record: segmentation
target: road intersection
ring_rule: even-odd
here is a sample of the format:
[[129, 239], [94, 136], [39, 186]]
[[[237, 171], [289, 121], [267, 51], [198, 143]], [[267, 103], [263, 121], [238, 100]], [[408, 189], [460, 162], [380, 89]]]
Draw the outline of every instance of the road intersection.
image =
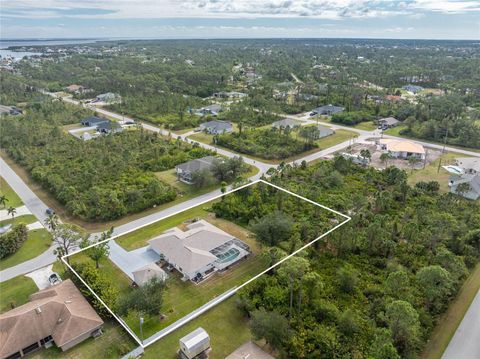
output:
[[[46, 211], [47, 205], [33, 192], [4, 160], [0, 157], [0, 168], [2, 175], [12, 188], [19, 196], [27, 208], [35, 215], [39, 222], [43, 223], [47, 217]], [[460, 347], [466, 353], [479, 353], [478, 341], [472, 340], [475, 344], [467, 344], [462, 333], [471, 330], [467, 328], [476, 327], [476, 332], [480, 331], [478, 320], [480, 309], [480, 293], [478, 293], [457, 332], [444, 354], [444, 359], [456, 358]], [[121, 225], [115, 228], [113, 235], [117, 236], [127, 233], [172, 214], [186, 209], [214, 198], [221, 194], [220, 188], [157, 212]], [[0, 283], [20, 275], [25, 274], [54, 263], [56, 259], [53, 244], [49, 249], [37, 257], [1, 271], [0, 272]], [[299, 115], [282, 115], [283, 117], [302, 121], [302, 125], [317, 124], [327, 125], [333, 129], [342, 129], [358, 133], [355, 142], [363, 142], [369, 139], [382, 137], [387, 138], [399, 138], [395, 136], [383, 134], [378, 130], [369, 131], [315, 120], [305, 114]], [[342, 150], [352, 144], [352, 139], [305, 156], [289, 163], [311, 162]], [[255, 180], [266, 174], [269, 169], [277, 166], [275, 165], [252, 159], [247, 156], [243, 156], [245, 162], [258, 168], [258, 172], [248, 180]], [[61, 98], [65, 102], [93, 109], [99, 113], [122, 121], [134, 119], [100, 108], [95, 108], [70, 98]], [[170, 132], [147, 123], [141, 123], [142, 127], [150, 131], [156, 132], [166, 136], [191, 142], [188, 138], [193, 132], [181, 135]], [[198, 143], [202, 147], [215, 151], [219, 154], [228, 157], [240, 156], [239, 154], [204, 143]], [[480, 157], [480, 153], [472, 151], [445, 146], [444, 150], [470, 156]], [[424, 146], [443, 150], [444, 146], [416, 140], [410, 140]], [[43, 91], [43, 93], [59, 98], [56, 94]], [[98, 234], [92, 234], [93, 237]]]

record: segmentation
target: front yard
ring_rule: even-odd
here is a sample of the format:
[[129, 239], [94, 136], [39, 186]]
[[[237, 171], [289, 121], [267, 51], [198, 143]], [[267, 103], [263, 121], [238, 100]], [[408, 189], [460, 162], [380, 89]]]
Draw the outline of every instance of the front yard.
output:
[[5, 207], [18, 207], [22, 205], [23, 205], [23, 203], [20, 198], [15, 192], [9, 185], [6, 180], [2, 177], [0, 177], [0, 195], [5, 195], [6, 199]]
[[21, 263], [30, 259], [34, 258], [42, 253], [50, 247], [52, 241], [52, 237], [50, 233], [45, 229], [38, 229], [34, 230], [28, 231], [28, 237], [17, 252], [1, 260], [0, 261], [0, 270], [8, 268]]
[[36, 285], [32, 279], [24, 276], [19, 276], [14, 278], [0, 283], [0, 313], [3, 313], [28, 302], [30, 295], [38, 291], [38, 289]]

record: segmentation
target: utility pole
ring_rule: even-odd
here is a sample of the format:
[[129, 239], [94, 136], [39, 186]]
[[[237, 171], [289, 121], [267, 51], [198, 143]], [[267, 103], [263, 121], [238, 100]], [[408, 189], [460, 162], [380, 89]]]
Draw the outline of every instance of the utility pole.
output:
[[445, 137], [441, 155], [439, 159], [439, 164], [437, 170], [437, 172], [438, 174], [441, 166], [442, 160], [442, 158], [444, 154], [447, 141], [448, 137], [448, 125], [447, 125]]
[[143, 345], [143, 330], [144, 318], [142, 317], [140, 317], [140, 338]]

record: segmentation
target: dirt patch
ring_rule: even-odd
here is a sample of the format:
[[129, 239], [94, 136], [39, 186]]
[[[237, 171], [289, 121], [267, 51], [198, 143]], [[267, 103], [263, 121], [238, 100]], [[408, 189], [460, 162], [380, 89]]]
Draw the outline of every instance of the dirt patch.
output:
[[[389, 159], [387, 163], [383, 162], [380, 157], [384, 151], [380, 150], [373, 139], [366, 142], [361, 143], [357, 143], [351, 146], [349, 153], [356, 155], [360, 155], [361, 150], [369, 150], [371, 154], [371, 159], [370, 166], [379, 169], [384, 169], [386, 165], [390, 166], [394, 166], [398, 168], [407, 170], [412, 169], [412, 165], [405, 159]], [[421, 160], [413, 166], [414, 169], [421, 169], [440, 158], [442, 153], [441, 150], [425, 147], [426, 155], [425, 160]]]

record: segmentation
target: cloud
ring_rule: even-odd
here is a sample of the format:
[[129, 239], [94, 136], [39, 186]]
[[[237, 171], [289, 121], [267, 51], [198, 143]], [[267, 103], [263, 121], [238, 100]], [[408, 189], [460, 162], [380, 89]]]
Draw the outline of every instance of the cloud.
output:
[[83, 0], [78, 1], [68, 0], [2, 0], [3, 16], [29, 18], [73, 17], [82, 18], [88, 17], [103, 18], [166, 18], [185, 17], [221, 18], [301, 17], [307, 17], [334, 20], [349, 18], [372, 18], [407, 14], [405, 7], [398, 6], [395, 1], [375, 0], [186, 0], [182, 1], [174, 0], [113, 0], [105, 1]]
[[409, 7], [417, 9], [437, 12], [446, 13], [456, 13], [479, 12], [480, 10], [480, 0], [469, 0], [465, 1], [459, 0], [416, 0], [411, 3]]

